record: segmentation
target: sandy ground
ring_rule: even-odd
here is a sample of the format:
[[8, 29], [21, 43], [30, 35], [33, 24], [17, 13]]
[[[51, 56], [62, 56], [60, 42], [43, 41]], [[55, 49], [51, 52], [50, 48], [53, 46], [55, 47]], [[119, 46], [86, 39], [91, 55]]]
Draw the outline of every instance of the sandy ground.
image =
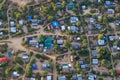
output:
[[13, 42], [12, 43], [8, 43], [8, 45], [11, 46], [9, 47], [14, 49], [17, 50], [22, 50], [26, 51], [26, 49], [21, 45], [22, 41], [22, 38], [16, 38], [9, 40]]
[[9, 0], [12, 1], [14, 3], [16, 3], [20, 6], [27, 4], [30, 0]]

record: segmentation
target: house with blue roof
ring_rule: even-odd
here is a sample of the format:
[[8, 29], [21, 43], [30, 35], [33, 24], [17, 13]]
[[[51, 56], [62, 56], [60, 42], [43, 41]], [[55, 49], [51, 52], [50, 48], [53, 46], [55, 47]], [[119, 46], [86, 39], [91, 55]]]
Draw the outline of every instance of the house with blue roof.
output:
[[7, 54], [10, 58], [11, 57], [13, 53], [12, 51], [8, 51]]
[[37, 65], [36, 64], [32, 64], [32, 70], [37, 70]]
[[62, 7], [61, 2], [57, 2], [56, 5], [57, 8], [61, 8]]
[[106, 1], [105, 3], [107, 7], [111, 6], [111, 2], [110, 1]]
[[52, 24], [53, 27], [58, 27], [59, 26], [59, 22], [57, 21], [53, 21]]
[[54, 44], [53, 43], [54, 39], [52, 38], [46, 38], [45, 42], [44, 47], [52, 49], [50, 48], [53, 48]]
[[73, 3], [69, 3], [67, 6], [68, 8], [68, 10], [72, 10], [74, 8], [74, 4]]
[[32, 16], [28, 16], [27, 18], [29, 22], [30, 21], [32, 20]]

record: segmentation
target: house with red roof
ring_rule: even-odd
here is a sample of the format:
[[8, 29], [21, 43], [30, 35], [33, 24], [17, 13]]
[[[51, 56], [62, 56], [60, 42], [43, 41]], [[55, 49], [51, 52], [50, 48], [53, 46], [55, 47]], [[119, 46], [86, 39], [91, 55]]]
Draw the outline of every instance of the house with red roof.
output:
[[4, 57], [0, 58], [0, 64], [3, 63], [7, 63], [8, 62], [8, 58], [7, 57]]
[[120, 70], [116, 70], [116, 74], [120, 75]]

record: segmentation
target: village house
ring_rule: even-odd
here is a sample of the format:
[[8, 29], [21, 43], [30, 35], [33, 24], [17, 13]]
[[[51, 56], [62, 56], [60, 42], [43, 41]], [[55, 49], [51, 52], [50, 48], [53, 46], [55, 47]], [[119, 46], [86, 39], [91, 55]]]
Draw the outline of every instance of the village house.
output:
[[10, 21], [10, 27], [15, 27], [15, 22], [14, 21]]
[[25, 54], [23, 54], [22, 59], [26, 60], [29, 59], [29, 55]]
[[3, 33], [4, 32], [0, 31], [0, 35], [3, 35]]
[[72, 64], [62, 64], [62, 71], [66, 73], [70, 71], [72, 67]]
[[111, 2], [110, 1], [106, 1], [105, 3], [107, 7], [111, 6]]
[[72, 80], [83, 80], [83, 76], [78, 74], [79, 75], [76, 75], [72, 76]]
[[120, 24], [120, 20], [116, 20], [115, 23], [115, 25], [119, 26]]
[[94, 80], [98, 77], [96, 75], [92, 74], [91, 73], [88, 77], [88, 80]]
[[52, 76], [47, 76], [47, 80], [52, 80]]
[[38, 48], [39, 42], [38, 44], [38, 39], [36, 38], [31, 38], [33, 39], [29, 40], [28, 39], [29, 45], [34, 46]]
[[20, 75], [18, 72], [14, 71], [12, 75], [14, 79], [19, 77]]
[[19, 24], [22, 25], [24, 24], [23, 20], [19, 20]]
[[61, 45], [65, 42], [61, 39], [59, 39], [58, 41], [57, 39], [57, 44], [60, 45]]
[[11, 27], [10, 30], [11, 33], [16, 33], [17, 32], [17, 28], [15, 27]]
[[41, 20], [36, 19], [32, 19], [31, 22], [32, 22], [32, 26], [38, 26], [40, 21]]
[[79, 28], [75, 26], [68, 26], [68, 30], [72, 32], [74, 32], [74, 33], [79, 31]]
[[54, 28], [58, 28], [59, 24], [59, 22], [58, 21], [54, 21], [51, 23]]
[[109, 40], [112, 41], [116, 40], [115, 39], [114, 36], [109, 36]]
[[65, 31], [66, 30], [66, 26], [64, 25], [62, 25], [61, 28], [62, 31]]
[[74, 8], [74, 4], [73, 3], [69, 3], [67, 6], [68, 11], [69, 10], [72, 10]]
[[31, 77], [30, 80], [37, 80], [35, 78]]
[[58, 76], [58, 80], [67, 80], [66, 76]]
[[114, 14], [115, 12], [115, 10], [113, 9], [108, 9], [107, 12], [109, 14]]
[[0, 19], [0, 27], [2, 27], [3, 23], [2, 19], [1, 21]]
[[82, 60], [79, 60], [80, 68], [83, 69], [88, 69], [89, 67], [89, 65], [88, 64], [84, 64], [86, 63]]
[[32, 70], [37, 70], [37, 65], [36, 64], [32, 64]]
[[82, 5], [82, 10], [84, 10], [88, 8], [84, 5]]
[[94, 23], [95, 21], [95, 19], [94, 18], [90, 18], [90, 23]]
[[92, 54], [93, 57], [97, 57], [98, 55], [98, 51], [97, 50], [93, 50], [92, 53]]
[[98, 45], [100, 46], [104, 46], [105, 44], [105, 40], [98, 40]]
[[46, 69], [50, 67], [50, 64], [46, 63], [43, 63], [42, 65], [42, 69]]
[[56, 4], [57, 8], [61, 8], [62, 7], [61, 2], [57, 2]]
[[116, 51], [114, 52], [119, 51], [120, 51], [120, 47], [115, 45], [113, 47], [113, 51]]
[[92, 64], [97, 65], [99, 64], [99, 60], [97, 59], [92, 59]]
[[1, 57], [0, 60], [0, 66], [4, 65], [4, 64], [8, 63], [8, 58], [6, 57]]
[[70, 21], [72, 24], [78, 22], [79, 18], [78, 20], [78, 17], [70, 17]]

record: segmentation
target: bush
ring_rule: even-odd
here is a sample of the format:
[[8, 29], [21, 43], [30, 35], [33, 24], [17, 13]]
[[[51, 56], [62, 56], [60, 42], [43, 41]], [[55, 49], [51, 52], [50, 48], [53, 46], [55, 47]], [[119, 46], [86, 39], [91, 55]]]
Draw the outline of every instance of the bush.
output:
[[24, 64], [21, 57], [15, 56], [14, 57], [15, 62], [16, 62], [21, 65], [23, 65]]
[[91, 13], [95, 13], [97, 11], [95, 9], [91, 9], [90, 11]]
[[40, 58], [47, 60], [50, 58], [48, 57], [43, 54], [36, 54], [35, 57], [39, 59]]
[[22, 73], [23, 72], [23, 68], [19, 66], [16, 66], [12, 69], [14, 70], [18, 72], [18, 73]]

